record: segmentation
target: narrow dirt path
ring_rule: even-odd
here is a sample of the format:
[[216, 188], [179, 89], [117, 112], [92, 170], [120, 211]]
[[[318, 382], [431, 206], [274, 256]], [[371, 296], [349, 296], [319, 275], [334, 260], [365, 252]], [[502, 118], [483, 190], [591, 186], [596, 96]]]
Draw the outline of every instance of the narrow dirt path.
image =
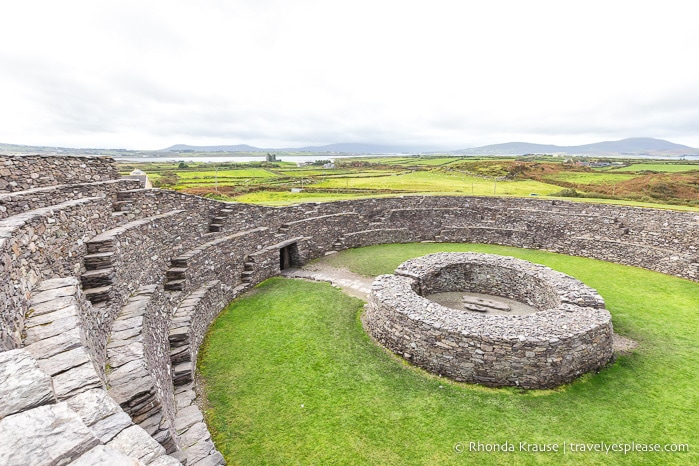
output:
[[320, 263], [307, 264], [302, 268], [295, 268], [284, 270], [281, 275], [290, 278], [300, 278], [328, 282], [340, 288], [349, 295], [366, 301], [373, 281], [373, 277], [366, 277], [352, 272], [346, 269], [333, 267]]

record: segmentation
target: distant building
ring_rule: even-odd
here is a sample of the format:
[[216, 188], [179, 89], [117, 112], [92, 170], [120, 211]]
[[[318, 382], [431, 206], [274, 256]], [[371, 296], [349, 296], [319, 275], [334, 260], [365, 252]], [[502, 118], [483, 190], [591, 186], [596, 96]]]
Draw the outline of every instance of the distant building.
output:
[[149, 179], [146, 173], [139, 169], [135, 169], [128, 175], [122, 178], [129, 179], [135, 179], [140, 181], [143, 188], [152, 188], [152, 184]]
[[277, 162], [276, 154], [267, 153], [266, 156], [266, 162]]

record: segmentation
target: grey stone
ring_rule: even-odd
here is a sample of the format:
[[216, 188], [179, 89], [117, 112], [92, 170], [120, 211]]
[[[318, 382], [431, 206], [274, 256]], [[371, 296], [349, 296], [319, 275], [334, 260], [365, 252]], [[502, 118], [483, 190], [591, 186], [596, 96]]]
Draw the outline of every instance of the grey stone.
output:
[[90, 362], [89, 356], [84, 347], [80, 346], [71, 350], [59, 353], [49, 358], [38, 360], [39, 367], [48, 374], [52, 376], [81, 365]]
[[109, 393], [120, 405], [141, 395], [153, 392], [154, 388], [153, 380], [150, 376], [143, 360], [135, 360], [118, 368], [109, 374], [108, 378], [110, 385]]
[[204, 418], [199, 408], [195, 405], [190, 405], [178, 411], [176, 415], [174, 426], [178, 434], [183, 432], [189, 428], [193, 425], [198, 422], [202, 422]]
[[202, 439], [206, 440], [211, 438], [210, 434], [206, 425], [204, 422], [197, 422], [190, 427], [184, 432], [180, 434], [180, 446], [183, 448], [187, 448], [193, 445]]
[[212, 441], [207, 439], [201, 439], [196, 443], [185, 450], [188, 465], [195, 464], [210, 455], [213, 449], [214, 451], [214, 446]]
[[49, 301], [38, 304], [32, 303], [28, 312], [28, 316], [32, 318], [57, 311], [68, 307], [75, 306], [76, 302], [75, 298], [72, 296], [65, 296], [67, 297], [62, 297]]
[[47, 302], [52, 301], [58, 298], [71, 296], [75, 296], [78, 289], [76, 285], [72, 285], [59, 288], [57, 288], [45, 291], [35, 294], [32, 298], [32, 305], [35, 305]]
[[112, 447], [131, 457], [137, 458], [148, 465], [158, 457], [165, 454], [165, 449], [146, 433], [146, 431], [135, 425], [124, 430], [107, 444]]
[[150, 466], [180, 466], [183, 464], [175, 458], [169, 455], [165, 455], [157, 458], [152, 462], [151, 461]]
[[226, 465], [225, 460], [223, 456], [220, 452], [216, 451], [212, 451], [209, 455], [194, 463], [186, 465], [189, 466], [215, 466]]
[[144, 358], [143, 343], [135, 341], [130, 341], [130, 343], [122, 346], [112, 347], [108, 349], [108, 358], [109, 364], [112, 368], [116, 368], [133, 361]]
[[38, 341], [62, 334], [73, 329], [79, 328], [79, 319], [77, 315], [73, 315], [58, 319], [44, 325], [39, 325], [26, 328], [26, 333], [25, 344], [29, 345]]
[[51, 382], [51, 377], [40, 369], [36, 362], [26, 350], [22, 349], [0, 352], [0, 418], [22, 411], [55, 401], [55, 398]]
[[144, 463], [134, 458], [130, 457], [119, 451], [111, 447], [104, 445], [98, 445], [83, 455], [75, 461], [71, 463], [71, 466], [144, 466]]
[[54, 388], [56, 395], [59, 400], [64, 400], [79, 393], [95, 388], [102, 388], [102, 383], [91, 361], [84, 364], [57, 375], [53, 378]]
[[129, 416], [129, 415], [122, 411], [119, 412], [98, 421], [92, 425], [90, 427], [95, 434], [104, 443], [108, 442], [125, 429], [134, 424]]
[[30, 328], [39, 325], [45, 325], [59, 319], [78, 315], [78, 308], [76, 304], [72, 304], [62, 307], [57, 307], [51, 311], [48, 305], [54, 302], [49, 302], [45, 308], [47, 311], [40, 314], [35, 313], [30, 310], [27, 315], [27, 319], [25, 323], [25, 328]]
[[48, 358], [57, 354], [63, 352], [76, 348], [81, 345], [80, 329], [74, 328], [64, 333], [39, 341], [27, 346], [26, 349], [37, 359]]
[[86, 425], [91, 428], [101, 441], [105, 443], [110, 440], [124, 429], [133, 424], [130, 418], [110, 396], [102, 389], [92, 389], [79, 394], [67, 400], [68, 405], [78, 414]]
[[99, 439], [85, 425], [77, 414], [68, 408], [66, 402], [43, 406], [4, 418], [0, 422], [0, 464], [7, 465], [30, 465], [35, 466], [65, 464], [77, 458], [99, 444]]

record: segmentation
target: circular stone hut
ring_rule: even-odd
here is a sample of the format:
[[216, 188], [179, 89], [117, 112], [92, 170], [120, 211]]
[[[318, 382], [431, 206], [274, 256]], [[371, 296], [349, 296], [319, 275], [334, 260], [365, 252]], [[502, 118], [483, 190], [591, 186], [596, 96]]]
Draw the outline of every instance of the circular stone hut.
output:
[[[546, 267], [510, 257], [475, 253], [437, 253], [407, 261], [400, 265], [393, 275], [381, 275], [374, 281], [363, 321], [366, 330], [386, 348], [430, 372], [461, 381], [496, 387], [505, 386], [519, 386], [532, 389], [551, 388], [570, 381], [584, 373], [602, 368], [612, 357], [613, 328], [610, 315], [598, 293], [574, 278]], [[463, 293], [462, 308], [448, 307], [430, 299], [435, 293]], [[532, 311], [516, 313], [508, 310], [518, 303]]]

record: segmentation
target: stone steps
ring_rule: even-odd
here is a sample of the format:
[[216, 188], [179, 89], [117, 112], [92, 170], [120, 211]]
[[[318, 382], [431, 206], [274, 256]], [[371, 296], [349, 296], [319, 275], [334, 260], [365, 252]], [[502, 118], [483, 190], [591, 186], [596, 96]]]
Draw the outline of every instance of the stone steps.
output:
[[[102, 233], [87, 241], [86, 245], [88, 254], [83, 257], [83, 264], [86, 270], [81, 277], [82, 286], [87, 299], [94, 304], [111, 301], [115, 295], [115, 291], [112, 287], [116, 278], [116, 269], [118, 258], [117, 244], [119, 235], [127, 231], [159, 218], [179, 214], [181, 210], [174, 210], [166, 213], [136, 220]], [[117, 192], [117, 198], [126, 199], [131, 195], [131, 191]]]
[[56, 398], [60, 401], [92, 388], [102, 388], [102, 383], [85, 348], [81, 344], [81, 324], [77, 299], [78, 283], [74, 277], [46, 280], [37, 287], [30, 304], [30, 311], [25, 323], [25, 334], [24, 342], [27, 351], [35, 357], [40, 367], [53, 378], [53, 385]]
[[170, 346], [170, 354], [175, 395], [176, 412], [174, 427], [177, 433], [181, 450], [178, 454], [178, 458], [186, 461], [188, 465], [220, 465], [225, 464], [222, 456], [215, 448], [201, 412], [195, 403], [196, 395], [193, 385], [193, 376], [195, 368], [194, 353], [192, 337], [192, 325], [197, 326], [199, 322], [194, 321], [195, 313], [208, 293], [221, 284], [217, 279], [205, 284], [186, 297], [180, 304], [175, 312], [171, 321], [168, 338]]
[[148, 285], [140, 287], [121, 309], [112, 325], [107, 351], [107, 362], [109, 369], [107, 376], [110, 395], [132, 419], [169, 451], [176, 449], [168, 421], [163, 414], [163, 408], [157, 394], [156, 383], [149, 370], [144, 351], [144, 318], [157, 285]]

